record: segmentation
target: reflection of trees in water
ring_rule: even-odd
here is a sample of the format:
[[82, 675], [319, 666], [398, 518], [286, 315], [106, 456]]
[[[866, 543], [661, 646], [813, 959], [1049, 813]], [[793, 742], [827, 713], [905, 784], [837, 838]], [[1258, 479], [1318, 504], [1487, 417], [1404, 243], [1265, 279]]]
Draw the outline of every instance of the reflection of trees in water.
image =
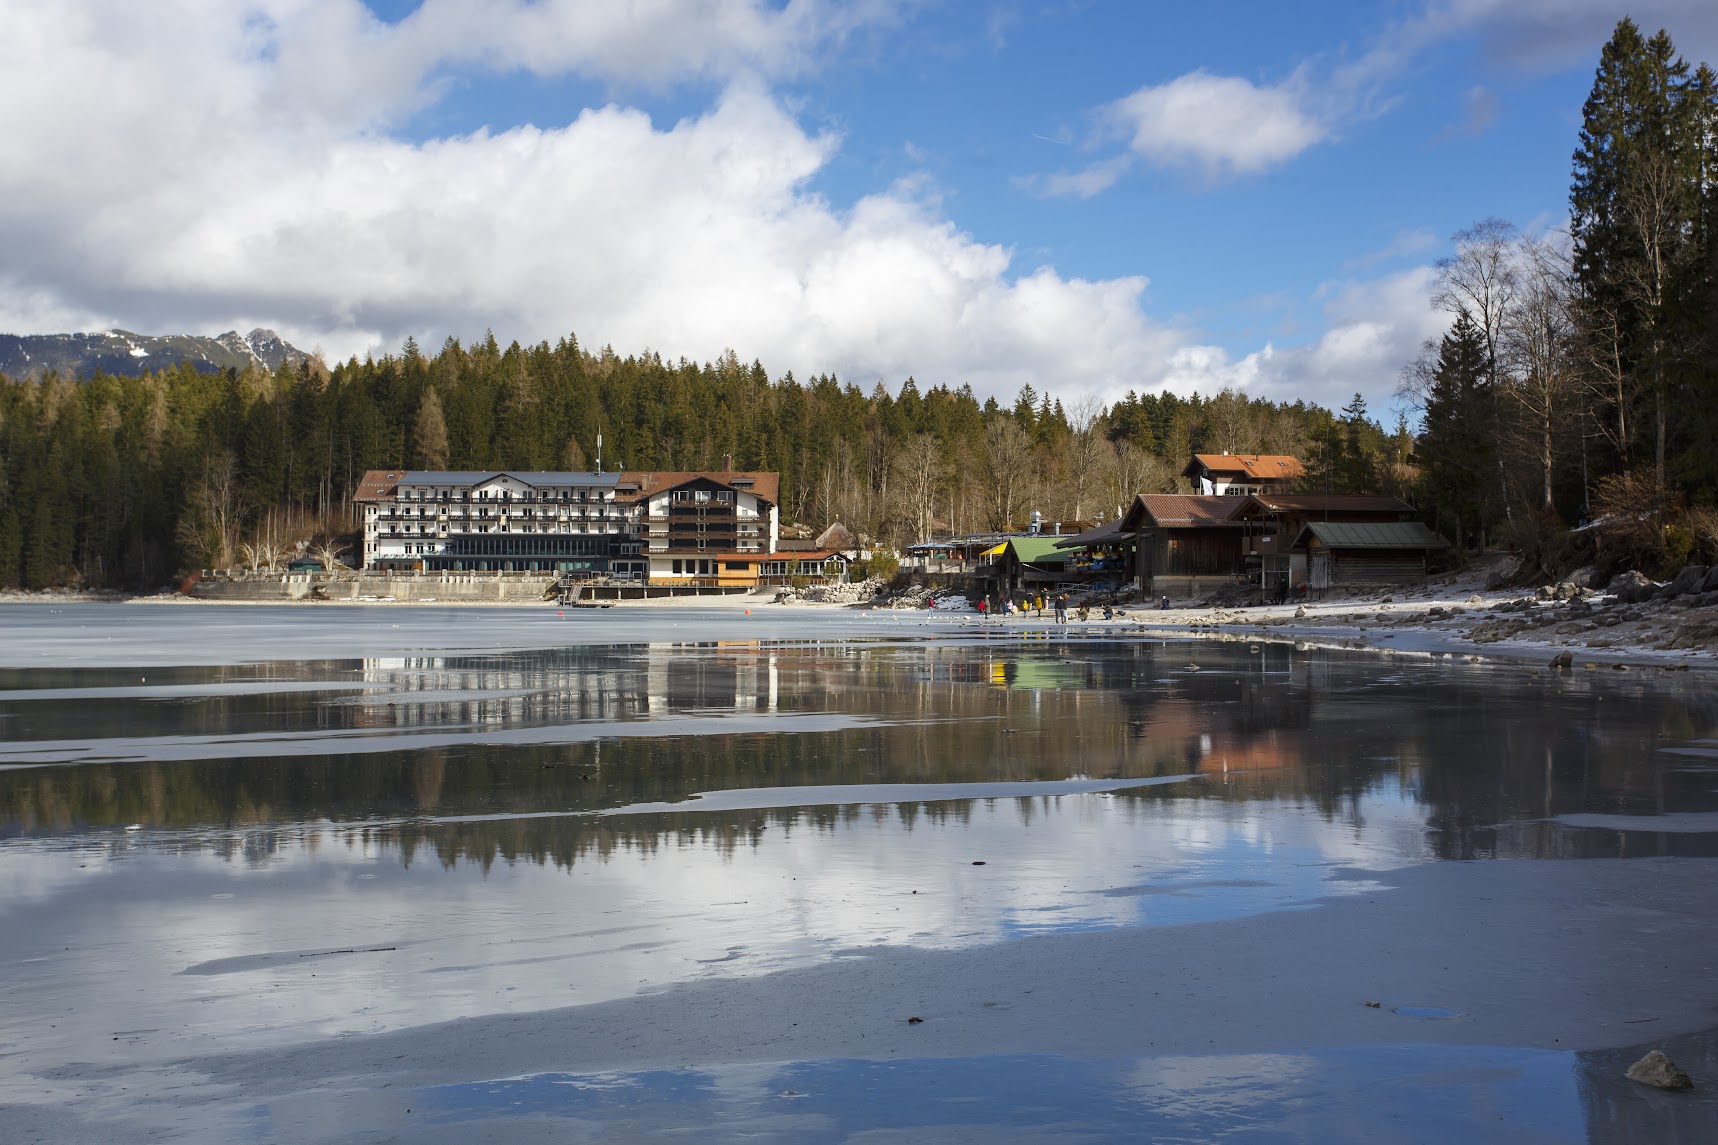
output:
[[1712, 774], [1678, 766], [1684, 762], [1660, 749], [1711, 734], [1718, 721], [1718, 697], [1706, 690], [1669, 693], [1648, 686], [1619, 684], [1610, 676], [1563, 681], [1549, 674], [1523, 670], [1504, 687], [1478, 687], [1451, 678], [1434, 679], [1425, 690], [1419, 721], [1438, 746], [1438, 766], [1418, 770], [1419, 794], [1432, 810], [1427, 823], [1441, 858], [1636, 856], [1646, 854], [1713, 854], [1715, 849], [1708, 837], [1651, 832], [1574, 831], [1548, 821], [1554, 816], [1575, 813], [1659, 814], [1670, 811], [1718, 810]]
[[[1433, 850], [1442, 857], [1576, 853], [1619, 843], [1614, 832], [1581, 834], [1526, 820], [1572, 811], [1700, 810], [1717, 804], [1707, 775], [1669, 770], [1655, 748], [1711, 730], [1718, 701], [1586, 677], [1569, 681], [1522, 669], [1466, 670], [1420, 661], [1395, 665], [1288, 646], [1045, 643], [1035, 646], [947, 645], [770, 648], [757, 645], [603, 649], [371, 662], [342, 669], [429, 693], [532, 688], [567, 696], [613, 695], [656, 710], [827, 710], [883, 721], [838, 732], [615, 739], [570, 746], [451, 746], [392, 753], [57, 767], [0, 772], [0, 837], [141, 824], [177, 829], [251, 827], [324, 819], [342, 821], [591, 810], [682, 800], [696, 792], [750, 787], [1148, 777], [1198, 771], [1200, 798], [1295, 801], [1360, 826], [1364, 795], [1396, 791], [1425, 805]], [[447, 840], [457, 855], [573, 855], [647, 829], [614, 821], [546, 820], [387, 828], [401, 839]], [[1126, 792], [1131, 805], [1187, 796], [1190, 789], [1167, 787]], [[741, 825], [692, 812], [696, 831], [738, 833]], [[1632, 850], [1705, 846], [1655, 834]], [[395, 702], [404, 719], [465, 722]], [[517, 709], [494, 722], [537, 722], [543, 713]], [[300, 694], [292, 703], [331, 708]]]
[[796, 830], [832, 835], [837, 829], [869, 823], [911, 831], [914, 827], [969, 824], [977, 800], [951, 800], [906, 804], [874, 804], [700, 812], [676, 812], [620, 816], [498, 820], [448, 823], [411, 823], [363, 830], [363, 841], [369, 845], [398, 850], [403, 864], [409, 865], [426, 851], [447, 868], [466, 861], [487, 870], [496, 862], [528, 862], [570, 869], [577, 861], [605, 861], [619, 853], [648, 857], [669, 849], [708, 849], [725, 858], [758, 845], [771, 832], [790, 837]]
[[[1680, 770], [1658, 748], [1710, 734], [1718, 722], [1718, 697], [1707, 691], [1668, 692], [1641, 682], [1618, 683], [1613, 676], [1564, 678], [1521, 666], [1464, 667], [1440, 661], [1385, 661], [1265, 644], [1260, 654], [1209, 656], [1208, 650], [1174, 646], [1155, 652], [1155, 686], [1123, 691], [1121, 701], [1136, 734], [1178, 742], [1189, 765], [1206, 776], [1200, 793], [1230, 800], [1295, 800], [1361, 826], [1364, 795], [1389, 787], [1424, 807], [1432, 853], [1448, 858], [1718, 853], [1718, 845], [1708, 836], [1570, 829], [1545, 820], [1560, 814], [1597, 811], [1642, 814], [1718, 808], [1710, 773]], [[1163, 797], [1148, 790], [1125, 793], [1132, 801]], [[1205, 670], [1175, 672], [1196, 659]]]
[[963, 687], [927, 708], [928, 720], [816, 733], [764, 733], [625, 739], [566, 746], [453, 747], [360, 755], [85, 765], [0, 772], [0, 833], [42, 834], [131, 824], [177, 828], [245, 826], [279, 821], [384, 819], [424, 814], [457, 815], [589, 810], [685, 799], [693, 793], [734, 788], [916, 782], [971, 782], [1063, 779], [1075, 775], [1131, 778], [1173, 773], [1183, 764], [1128, 736], [1118, 721], [1091, 716], [1114, 707], [1113, 698], [1094, 693], [1060, 693], [1037, 698]]

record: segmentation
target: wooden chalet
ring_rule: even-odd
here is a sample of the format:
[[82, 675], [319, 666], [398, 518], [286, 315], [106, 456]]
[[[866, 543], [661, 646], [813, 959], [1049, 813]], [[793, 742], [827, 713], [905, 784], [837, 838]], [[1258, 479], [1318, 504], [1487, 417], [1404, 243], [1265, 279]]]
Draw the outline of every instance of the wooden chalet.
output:
[[1121, 520], [1121, 530], [1134, 536], [1134, 578], [1138, 586], [1153, 596], [1199, 597], [1240, 580], [1245, 570], [1242, 548], [1244, 526], [1230, 518], [1237, 500], [1223, 495], [1140, 494]]
[[1249, 574], [1257, 578], [1265, 603], [1281, 603], [1309, 583], [1307, 549], [1295, 547], [1304, 527], [1311, 522], [1362, 524], [1384, 524], [1410, 521], [1415, 511], [1411, 505], [1393, 496], [1350, 494], [1269, 494], [1250, 495], [1232, 508], [1232, 519], [1242, 526], [1242, 552]]
[[1225, 452], [1218, 454], [1195, 454], [1181, 475], [1191, 480], [1198, 495], [1236, 496], [1288, 491], [1293, 481], [1304, 475], [1304, 468], [1298, 459], [1287, 455], [1237, 454]]

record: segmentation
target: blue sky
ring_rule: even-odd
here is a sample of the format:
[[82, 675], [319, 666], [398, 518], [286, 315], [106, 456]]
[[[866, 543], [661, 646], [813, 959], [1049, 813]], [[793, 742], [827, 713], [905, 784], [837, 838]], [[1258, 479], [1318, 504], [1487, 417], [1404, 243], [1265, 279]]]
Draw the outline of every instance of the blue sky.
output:
[[[404, 337], [580, 338], [706, 360], [728, 347], [771, 368], [897, 385], [907, 375], [1008, 396], [1024, 382], [1073, 397], [1161, 387], [1209, 392], [1224, 385], [1339, 404], [1357, 389], [1387, 410], [1398, 370], [1440, 322], [1430, 309], [1432, 268], [1454, 230], [1495, 214], [1533, 230], [1561, 225], [1579, 114], [1600, 46], [1625, 7], [1588, 0], [1432, 0], [1375, 4], [753, 0], [167, 0], [145, 20], [119, 0], [64, 7], [0, 0], [40, 58], [0, 80], [10, 151], [0, 166], [0, 236], [22, 253], [0, 275], [0, 328], [22, 332], [115, 325], [150, 331], [265, 325], [336, 356], [392, 351]], [[1666, 25], [1687, 56], [1718, 58], [1718, 4], [1664, 0], [1631, 8], [1648, 29]], [[48, 110], [23, 96], [71, 67], [103, 78]]]

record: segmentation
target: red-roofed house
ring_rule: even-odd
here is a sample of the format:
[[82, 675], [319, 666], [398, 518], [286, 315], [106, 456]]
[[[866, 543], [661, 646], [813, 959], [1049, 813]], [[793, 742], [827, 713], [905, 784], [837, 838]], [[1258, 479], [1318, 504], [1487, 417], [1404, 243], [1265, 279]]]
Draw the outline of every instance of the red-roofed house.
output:
[[1217, 454], [1195, 454], [1181, 475], [1194, 481], [1195, 492], [1201, 495], [1228, 495], [1237, 496], [1273, 492], [1286, 492], [1294, 480], [1304, 475], [1304, 467], [1295, 457], [1284, 455], [1236, 454], [1225, 452]]

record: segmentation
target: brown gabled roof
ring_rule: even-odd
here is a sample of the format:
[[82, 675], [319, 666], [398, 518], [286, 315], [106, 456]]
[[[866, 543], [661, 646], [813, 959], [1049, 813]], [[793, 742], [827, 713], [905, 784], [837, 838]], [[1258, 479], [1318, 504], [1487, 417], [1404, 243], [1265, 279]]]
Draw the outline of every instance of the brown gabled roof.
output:
[[1197, 475], [1201, 467], [1208, 472], [1237, 474], [1254, 479], [1288, 479], [1302, 477], [1305, 472], [1300, 460], [1288, 455], [1238, 454], [1201, 454], [1195, 456], [1181, 475], [1191, 477]]
[[1415, 511], [1412, 506], [1397, 497], [1382, 495], [1348, 494], [1287, 494], [1263, 493], [1242, 498], [1232, 513], [1237, 518], [1272, 513], [1290, 512], [1352, 514], [1411, 514]]
[[352, 500], [357, 503], [393, 500], [399, 481], [407, 470], [397, 469], [395, 470], [371, 470], [365, 472], [352, 496]]
[[[1230, 496], [1163, 494], [1141, 494], [1136, 497], [1135, 505], [1124, 518], [1125, 527], [1135, 528], [1153, 525], [1168, 528], [1203, 528], [1230, 527], [1239, 524], [1230, 519], [1238, 498]], [[1149, 519], [1140, 520], [1142, 514]]]
[[[623, 471], [619, 476], [616, 499], [635, 500], [702, 478], [755, 495], [773, 505], [779, 505], [779, 473], [750, 471]], [[637, 487], [632, 490], [626, 489], [629, 484]]]

